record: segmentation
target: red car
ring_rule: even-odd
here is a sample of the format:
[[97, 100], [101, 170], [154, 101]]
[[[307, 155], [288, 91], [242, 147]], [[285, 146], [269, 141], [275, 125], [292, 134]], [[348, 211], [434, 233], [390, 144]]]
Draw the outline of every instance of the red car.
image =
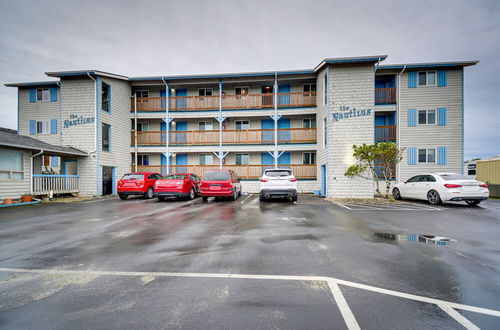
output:
[[197, 175], [189, 173], [177, 173], [167, 175], [161, 179], [156, 181], [155, 188], [155, 195], [159, 201], [163, 201], [167, 197], [181, 197], [188, 198], [192, 200], [200, 193], [200, 179]]
[[235, 201], [241, 194], [241, 180], [235, 172], [231, 170], [218, 170], [216, 171], [209, 171], [205, 172], [203, 178], [201, 182], [201, 195], [204, 202], [208, 201], [208, 197], [212, 196], [217, 197], [230, 197]]
[[128, 173], [123, 176], [118, 182], [117, 187], [117, 191], [120, 199], [125, 200], [130, 195], [143, 195], [145, 199], [149, 199], [154, 197], [154, 187], [156, 180], [161, 178], [161, 174], [150, 172], [138, 172], [134, 173]]

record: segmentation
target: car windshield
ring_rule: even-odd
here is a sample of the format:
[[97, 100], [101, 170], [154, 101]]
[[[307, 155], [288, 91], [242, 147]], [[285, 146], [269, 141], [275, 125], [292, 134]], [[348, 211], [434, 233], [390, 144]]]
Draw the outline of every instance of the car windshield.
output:
[[210, 181], [225, 181], [229, 180], [229, 173], [224, 171], [207, 171], [209, 172], [205, 172], [203, 179], [203, 180]]
[[122, 178], [121, 180], [143, 180], [144, 176], [143, 174], [125, 174]]
[[291, 175], [291, 171], [289, 170], [270, 170], [265, 172], [265, 175], [271, 177], [289, 176]]
[[442, 174], [439, 176], [445, 180], [471, 180], [471, 178], [462, 175], [456, 174]]
[[169, 179], [182, 180], [186, 177], [185, 175], [173, 174], [171, 175], [167, 175], [162, 179], [167, 179], [167, 180]]

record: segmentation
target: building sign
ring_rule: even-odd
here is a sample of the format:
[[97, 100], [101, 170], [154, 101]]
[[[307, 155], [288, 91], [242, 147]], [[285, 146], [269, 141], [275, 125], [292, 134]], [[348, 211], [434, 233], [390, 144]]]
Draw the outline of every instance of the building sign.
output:
[[70, 119], [66, 120], [64, 120], [64, 128], [67, 128], [71, 126], [76, 126], [86, 124], [94, 123], [94, 117], [88, 117], [78, 116], [74, 114], [70, 114]]
[[339, 121], [343, 119], [356, 118], [354, 117], [370, 116], [372, 112], [372, 109], [365, 109], [359, 110], [355, 108], [351, 108], [347, 106], [340, 106], [340, 112], [337, 112], [333, 113], [333, 117], [334, 121], [335, 122]]

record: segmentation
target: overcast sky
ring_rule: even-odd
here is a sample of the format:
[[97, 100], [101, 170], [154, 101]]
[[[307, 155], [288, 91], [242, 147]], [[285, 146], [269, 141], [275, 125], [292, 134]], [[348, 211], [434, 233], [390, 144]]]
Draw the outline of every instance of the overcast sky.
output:
[[45, 1], [1, 0], [0, 8], [0, 127], [17, 128], [17, 89], [2, 86], [7, 82], [49, 80], [43, 72], [60, 70], [95, 69], [131, 76], [148, 75], [236, 72], [262, 70], [311, 69], [326, 57], [335, 57], [386, 54], [390, 57], [383, 64], [434, 61], [479, 60], [480, 64], [465, 69], [465, 153], [466, 159], [500, 154], [500, 36], [500, 1], [386, 1], [277, 1], [271, 0], [185, 1], [89, 1]]

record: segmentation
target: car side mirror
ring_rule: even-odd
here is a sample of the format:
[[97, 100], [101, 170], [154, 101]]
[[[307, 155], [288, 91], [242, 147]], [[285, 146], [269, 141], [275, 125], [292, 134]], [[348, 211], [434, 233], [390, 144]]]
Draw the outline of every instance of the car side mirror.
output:
[[407, 184], [408, 182], [409, 181], [405, 181], [404, 184]]

